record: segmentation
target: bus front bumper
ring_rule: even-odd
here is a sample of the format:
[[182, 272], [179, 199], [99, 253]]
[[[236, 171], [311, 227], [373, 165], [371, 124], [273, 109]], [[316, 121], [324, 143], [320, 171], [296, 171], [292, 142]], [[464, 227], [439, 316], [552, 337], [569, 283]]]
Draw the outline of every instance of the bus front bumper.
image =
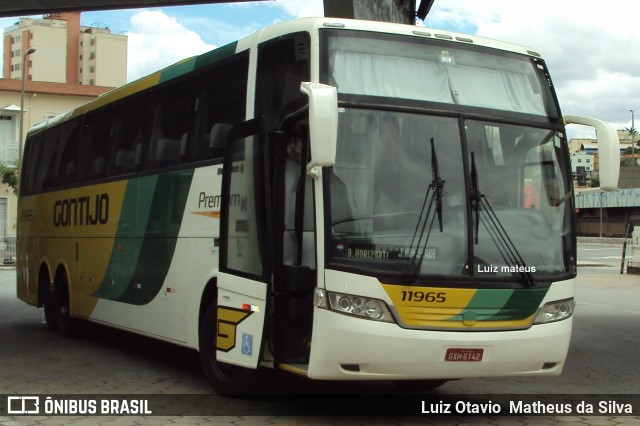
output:
[[[314, 327], [308, 376], [314, 379], [343, 380], [400, 380], [445, 379], [539, 375], [559, 375], [562, 370], [569, 346], [573, 317], [554, 323], [535, 325], [526, 330], [457, 332], [404, 329], [395, 324], [362, 319], [315, 307]], [[468, 353], [472, 356], [451, 356], [452, 350], [455, 354]]]

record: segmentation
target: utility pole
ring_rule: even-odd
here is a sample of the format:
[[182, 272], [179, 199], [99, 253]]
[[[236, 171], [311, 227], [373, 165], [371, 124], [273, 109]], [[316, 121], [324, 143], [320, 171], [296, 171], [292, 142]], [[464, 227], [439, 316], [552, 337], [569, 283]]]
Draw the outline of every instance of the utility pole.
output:
[[635, 134], [634, 117], [634, 111], [630, 109], [632, 119], [630, 132], [631, 134], [632, 155], [632, 166], [636, 167], [635, 166], [636, 164], [635, 153], [635, 143], [634, 138]]
[[24, 54], [22, 59], [21, 70], [21, 85], [20, 108], [19, 133], [18, 150], [18, 176], [20, 176], [20, 172], [22, 167], [23, 145], [24, 129], [23, 131], [24, 123], [24, 109], [25, 87], [25, 73], [27, 66], [27, 59], [29, 55], [33, 54], [36, 50], [34, 47], [30, 47]]

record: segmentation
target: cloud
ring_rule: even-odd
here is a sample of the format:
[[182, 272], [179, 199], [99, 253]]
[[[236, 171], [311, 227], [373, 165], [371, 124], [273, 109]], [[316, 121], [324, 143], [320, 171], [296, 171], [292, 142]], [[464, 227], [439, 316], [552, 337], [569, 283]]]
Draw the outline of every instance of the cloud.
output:
[[[631, 115], [629, 109], [638, 110], [640, 116], [640, 45], [640, 37], [635, 36], [634, 16], [640, 13], [640, 3], [635, 0], [611, 0], [605, 5], [594, 0], [538, 0], [529, 2], [508, 0], [436, 0], [425, 23], [429, 27], [465, 32], [524, 45], [542, 54], [548, 65], [564, 113], [602, 118], [617, 127], [630, 127]], [[136, 12], [132, 18], [129, 34], [129, 79], [145, 75], [185, 57], [204, 52], [215, 47], [202, 40], [222, 40], [222, 33], [234, 40], [249, 34], [263, 26], [293, 18], [323, 15], [323, 0], [278, 0], [273, 1], [239, 3], [233, 5], [244, 10], [241, 19], [226, 12], [211, 16], [207, 14], [189, 18], [185, 16], [179, 19], [169, 17], [170, 9], [164, 9], [165, 13], [147, 10]]]
[[571, 0], [539, 0], [532, 2], [505, 0], [436, 0], [431, 13], [426, 20], [426, 24], [437, 28], [445, 26], [470, 31], [479, 35], [525, 45], [542, 54], [548, 64], [563, 113], [590, 116], [608, 121], [617, 127], [629, 127], [631, 119], [630, 109], [637, 108], [640, 112], [640, 56], [636, 52], [640, 51], [640, 38], [635, 35], [634, 17], [640, 13], [640, 3], [634, 0], [611, 0], [605, 5], [597, 1]]
[[205, 43], [200, 35], [194, 31], [187, 28], [175, 18], [168, 16], [162, 12], [150, 10], [142, 10], [135, 13], [131, 18], [131, 28], [128, 32], [128, 80], [131, 81], [154, 72], [160, 69], [186, 58], [214, 49], [216, 46]]
[[320, 17], [324, 16], [324, 8], [322, 0], [277, 0], [272, 3], [274, 6], [282, 8], [287, 14], [294, 18], [307, 17]]

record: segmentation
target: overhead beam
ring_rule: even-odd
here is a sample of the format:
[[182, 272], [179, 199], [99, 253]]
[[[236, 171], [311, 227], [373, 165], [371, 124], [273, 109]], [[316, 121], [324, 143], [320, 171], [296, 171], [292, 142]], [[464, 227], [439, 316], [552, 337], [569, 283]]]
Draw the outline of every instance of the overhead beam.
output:
[[416, 0], [323, 0], [324, 6], [325, 16], [332, 17], [369, 20], [400, 23], [415, 25], [416, 7]]
[[[0, 17], [16, 17], [70, 11], [88, 11], [186, 5], [234, 3], [252, 1], [266, 1], [264, 0], [54, 0], [0, 0]], [[410, 24], [414, 24], [416, 15], [416, 0], [323, 0], [325, 16], [358, 19], [372, 20]], [[417, 14], [423, 20], [435, 0], [421, 0]]]
[[122, 9], [184, 5], [230, 3], [245, 2], [250, 0], [54, 0], [4, 0], [0, 2], [0, 17], [7, 17], [46, 14], [55, 12], [74, 11], [88, 11]]

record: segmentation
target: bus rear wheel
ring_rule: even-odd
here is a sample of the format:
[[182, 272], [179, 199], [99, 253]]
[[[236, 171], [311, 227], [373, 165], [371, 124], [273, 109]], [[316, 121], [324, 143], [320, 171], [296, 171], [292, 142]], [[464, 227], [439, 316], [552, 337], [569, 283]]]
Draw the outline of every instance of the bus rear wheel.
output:
[[59, 332], [59, 325], [58, 314], [54, 295], [52, 291], [46, 288], [46, 297], [44, 303], [44, 311], [46, 324], [48, 329], [53, 332]]
[[207, 309], [200, 325], [199, 340], [199, 350], [201, 363], [204, 374], [207, 380], [214, 390], [220, 394], [227, 394], [232, 395], [265, 393], [262, 388], [264, 371], [260, 370], [253, 370], [225, 363], [218, 362], [216, 358], [217, 314], [217, 303], [214, 301]]
[[70, 307], [70, 302], [68, 281], [65, 274], [56, 282], [53, 293], [53, 298], [54, 320], [57, 320], [57, 329], [63, 337], [70, 338], [79, 337], [79, 321], [71, 316]]

